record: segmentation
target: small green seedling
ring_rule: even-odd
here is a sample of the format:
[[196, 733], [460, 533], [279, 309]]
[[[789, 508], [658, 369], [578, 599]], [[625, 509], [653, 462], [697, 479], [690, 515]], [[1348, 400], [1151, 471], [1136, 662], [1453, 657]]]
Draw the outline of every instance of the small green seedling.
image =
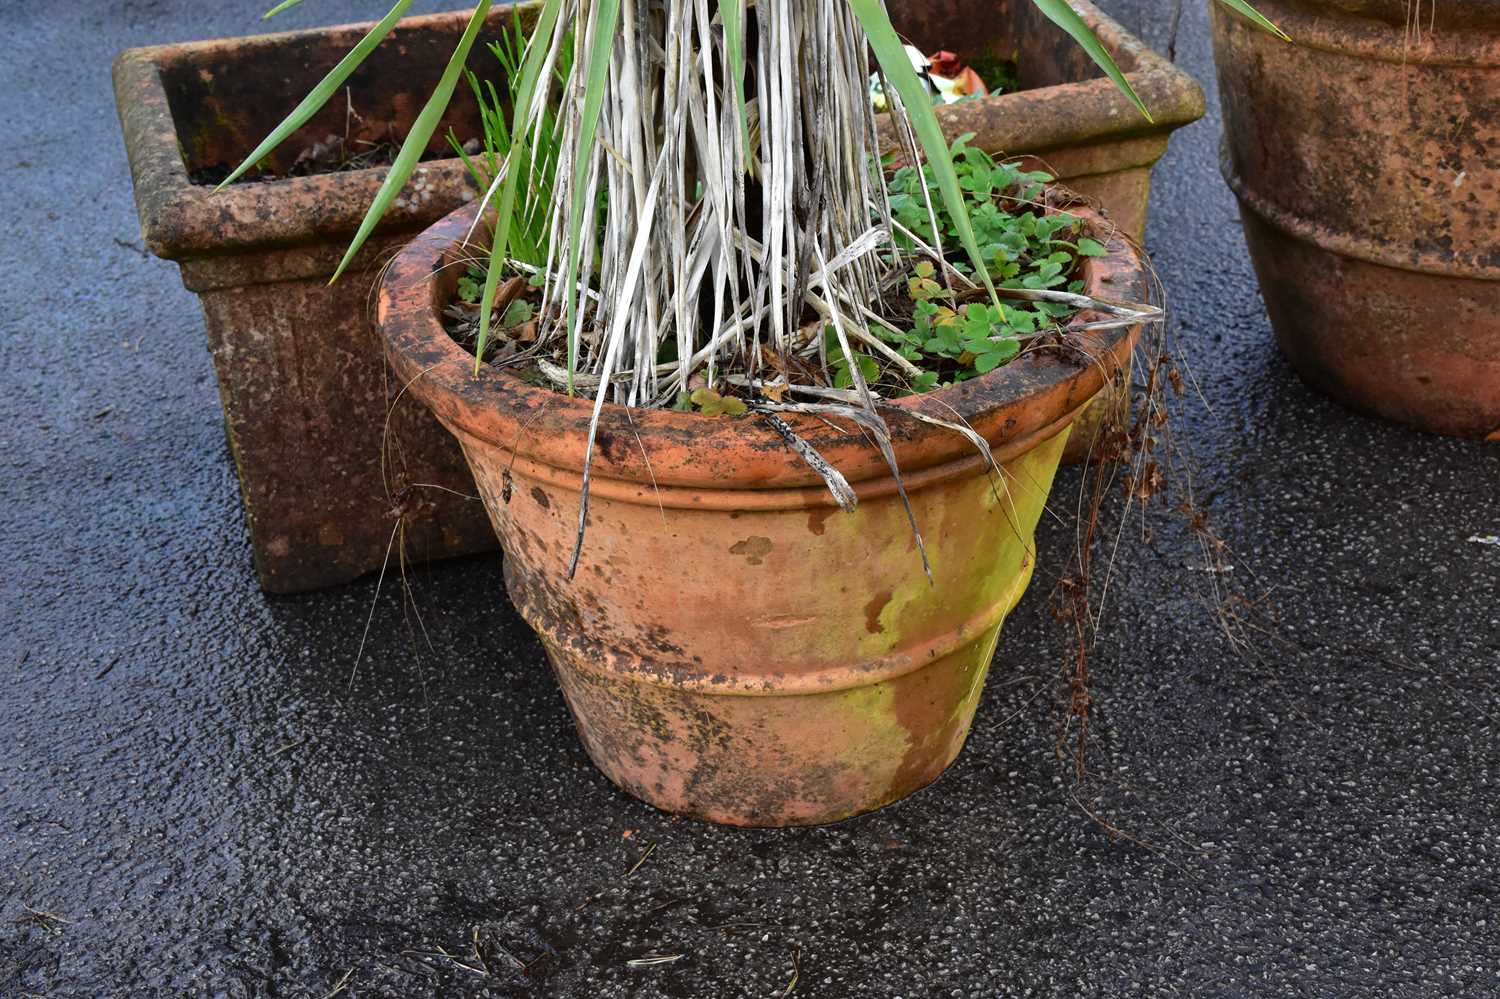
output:
[[[851, 389], [855, 384], [852, 369], [851, 359], [843, 350], [834, 327], [829, 325], [824, 328], [824, 343], [834, 377], [833, 386], [839, 389]], [[867, 385], [873, 383], [881, 377], [881, 367], [873, 357], [856, 351], [853, 356], [853, 362], [857, 365]]]
[[459, 278], [456, 291], [458, 299], [466, 304], [478, 305], [483, 290], [485, 275], [481, 268], [470, 266], [465, 275]]
[[707, 388], [700, 388], [690, 393], [689, 400], [703, 416], [740, 416], [747, 412], [747, 405], [743, 400], [732, 396], [722, 396], [717, 391]]
[[930, 261], [921, 261], [915, 266], [913, 276], [908, 279], [908, 291], [913, 300], [917, 302], [929, 301], [946, 294], [942, 286], [934, 279], [935, 267]]
[[966, 307], [962, 326], [963, 352], [960, 356], [960, 363], [970, 363], [977, 374], [985, 374], [1017, 355], [1020, 348], [1014, 334], [1029, 325], [1035, 327], [1029, 313], [1019, 313], [1012, 317], [1007, 316], [1005, 310], [995, 306], [976, 303]]
[[503, 329], [509, 329], [529, 322], [534, 316], [534, 310], [530, 302], [523, 299], [515, 299], [508, 305], [500, 320], [499, 327]]

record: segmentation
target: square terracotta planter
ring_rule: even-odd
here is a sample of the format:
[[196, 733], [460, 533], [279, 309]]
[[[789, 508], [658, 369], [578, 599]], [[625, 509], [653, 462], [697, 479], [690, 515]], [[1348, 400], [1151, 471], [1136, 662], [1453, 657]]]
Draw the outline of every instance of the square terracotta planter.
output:
[[[408, 557], [421, 560], [493, 549], [496, 542], [456, 442], [389, 377], [370, 319], [378, 266], [410, 237], [475, 196], [461, 159], [438, 158], [424, 164], [353, 268], [334, 286], [327, 283], [386, 173], [376, 168], [237, 184], [216, 195], [210, 182], [238, 163], [365, 32], [366, 24], [129, 50], [114, 62], [115, 90], [145, 243], [154, 254], [179, 262], [184, 284], [200, 297], [259, 580], [266, 591], [293, 592], [344, 582], [381, 567], [400, 519]], [[332, 134], [372, 140], [404, 135], [435, 83], [468, 19], [462, 12], [408, 19], [349, 81], [348, 99], [337, 99], [271, 157], [270, 165], [283, 173], [302, 151]], [[477, 114], [464, 85], [429, 151], [441, 156], [450, 124], [462, 135], [477, 135]], [[489, 74], [498, 64], [478, 45], [470, 67]], [[497, 38], [510, 12], [492, 14], [487, 34]]]
[[[336, 584], [380, 568], [399, 518], [410, 557], [420, 560], [492, 549], [494, 537], [456, 443], [388, 374], [371, 326], [370, 299], [378, 266], [395, 247], [473, 196], [462, 161], [438, 158], [423, 165], [352, 271], [331, 288], [326, 282], [384, 176], [379, 168], [238, 184], [219, 195], [195, 180], [236, 164], [363, 34], [366, 25], [353, 26], [130, 50], [114, 63], [116, 93], [145, 243], [154, 254], [179, 262], [185, 285], [200, 295], [260, 583], [269, 591], [289, 592]], [[1145, 224], [1150, 170], [1166, 149], [1169, 132], [1201, 116], [1204, 102], [1196, 83], [1082, 0], [1075, 4], [1124, 68], [1157, 120], [1148, 124], [1101, 76], [1078, 47], [1025, 0], [888, 0], [898, 28], [925, 51], [944, 47], [968, 58], [1019, 55], [1022, 91], [946, 108], [941, 114], [949, 134], [976, 133], [975, 144], [992, 152], [1028, 158], [1094, 199], [1125, 232], [1138, 238]], [[270, 166], [283, 168], [328, 134], [370, 138], [403, 134], [440, 73], [468, 15], [455, 13], [408, 19], [349, 81], [349, 101], [335, 101], [275, 155]], [[477, 119], [464, 86], [445, 122], [470, 135]], [[479, 72], [493, 73], [495, 62], [480, 45], [470, 64]], [[497, 36], [511, 11], [493, 12], [487, 32]]]

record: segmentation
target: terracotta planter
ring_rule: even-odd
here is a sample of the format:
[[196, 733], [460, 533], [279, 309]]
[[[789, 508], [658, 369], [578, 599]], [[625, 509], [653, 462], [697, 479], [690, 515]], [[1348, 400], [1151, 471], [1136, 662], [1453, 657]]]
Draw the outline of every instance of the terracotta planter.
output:
[[[899, 461], [931, 558], [934, 583], [925, 577], [888, 467], [864, 438], [809, 417], [788, 421], [846, 475], [862, 499], [855, 514], [841, 513], [818, 478], [759, 417], [729, 418], [605, 407], [594, 460], [587, 535], [576, 577], [565, 578], [578, 515], [580, 476], [591, 406], [490, 369], [474, 377], [471, 359], [443, 331], [437, 313], [453, 292], [455, 252], [473, 217], [469, 208], [440, 222], [398, 255], [382, 286], [378, 318], [392, 366], [461, 442], [506, 552], [505, 579], [512, 601], [544, 643], [590, 756], [619, 787], [661, 808], [720, 822], [751, 825], [810, 824], [837, 820], [895, 801], [934, 780], [962, 748], [1003, 621], [1027, 586], [1034, 562], [1033, 534], [1072, 422], [1129, 354], [1135, 331], [1113, 331], [1091, 339], [1077, 356], [1048, 351], [1027, 356], [983, 378], [901, 406], [964, 417], [992, 443], [1005, 474], [992, 480], [972, 446], [956, 434], [896, 414], [890, 418]], [[1088, 282], [1094, 294], [1137, 300], [1145, 293], [1144, 269], [1134, 250], [1114, 235], [1109, 257], [1089, 262]]]
[[1500, 176], [1500, 4], [1493, 0], [1459, 0], [1422, 7], [1420, 37], [1408, 33], [1405, 0], [1267, 0], [1260, 8], [1292, 34], [1296, 44], [1281, 43], [1216, 10], [1213, 29], [1225, 116], [1224, 171], [1241, 204], [1246, 236], [1281, 348], [1307, 382], [1354, 409], [1439, 433], [1500, 440]]
[[[239, 184], [218, 195], [193, 174], [234, 166], [359, 39], [366, 25], [129, 50], [114, 63], [115, 89], [146, 247], [180, 263], [185, 286], [199, 294], [260, 583], [267, 591], [298, 591], [342, 582], [381, 567], [398, 516], [404, 519], [408, 555], [421, 559], [493, 548], [493, 537], [478, 502], [462, 498], [475, 490], [456, 445], [419, 404], [405, 398], [386, 416], [401, 387], [389, 377], [370, 321], [375, 268], [396, 247], [473, 196], [462, 161], [450, 158], [424, 164], [351, 272], [331, 288], [327, 282], [385, 175], [380, 168]], [[349, 82], [353, 140], [403, 135], [439, 76], [468, 18], [462, 13], [409, 19]], [[308, 146], [350, 128], [345, 101], [337, 100], [271, 158], [283, 170]], [[473, 134], [478, 115], [461, 98], [438, 133]], [[485, 51], [471, 65], [490, 72], [495, 61]], [[496, 37], [507, 12], [492, 17], [489, 32]]]

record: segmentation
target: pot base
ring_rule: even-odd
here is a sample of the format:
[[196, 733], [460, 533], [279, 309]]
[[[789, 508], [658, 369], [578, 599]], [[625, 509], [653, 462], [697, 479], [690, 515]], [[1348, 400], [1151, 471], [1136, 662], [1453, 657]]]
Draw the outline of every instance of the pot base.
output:
[[[643, 688], [631, 681], [613, 681], [547, 648], [585, 748], [595, 765], [620, 789], [663, 811], [723, 824], [756, 827], [815, 825], [839, 821], [894, 803], [935, 781], [958, 756], [966, 739], [1001, 628], [999, 622], [952, 653], [893, 679], [826, 693], [755, 696], [726, 696], [668, 687]], [[901, 705], [910, 701], [948, 707], [940, 727], [914, 734], [903, 725]]]

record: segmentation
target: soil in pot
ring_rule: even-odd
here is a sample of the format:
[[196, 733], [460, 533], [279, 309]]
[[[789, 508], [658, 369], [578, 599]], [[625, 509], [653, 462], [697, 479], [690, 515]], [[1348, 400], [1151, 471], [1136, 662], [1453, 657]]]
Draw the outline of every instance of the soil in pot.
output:
[[[275, 181], [289, 177], [309, 176], [386, 167], [393, 163], [401, 145], [401, 137], [393, 135], [385, 138], [366, 139], [329, 134], [325, 138], [302, 149], [283, 173], [268, 169], [253, 169], [233, 182], [237, 184], [246, 184]], [[230, 177], [237, 164], [221, 162], [197, 167], [188, 174], [191, 183], [198, 186], [216, 187]], [[431, 162], [452, 157], [452, 150], [445, 148], [440, 150], [427, 150], [418, 162]]]

